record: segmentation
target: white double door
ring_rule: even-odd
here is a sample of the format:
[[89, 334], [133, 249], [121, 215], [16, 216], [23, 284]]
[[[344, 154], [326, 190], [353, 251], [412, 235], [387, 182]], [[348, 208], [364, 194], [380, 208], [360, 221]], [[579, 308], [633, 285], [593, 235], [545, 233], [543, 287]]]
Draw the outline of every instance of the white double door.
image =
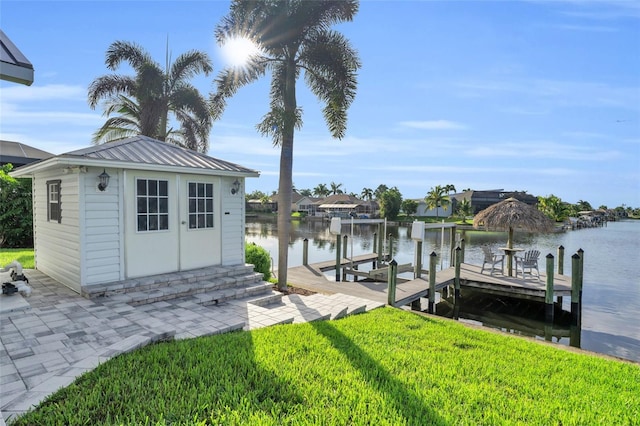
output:
[[124, 197], [124, 254], [126, 277], [131, 278], [204, 267], [221, 264], [221, 231], [220, 178], [213, 176], [127, 171], [125, 180]]

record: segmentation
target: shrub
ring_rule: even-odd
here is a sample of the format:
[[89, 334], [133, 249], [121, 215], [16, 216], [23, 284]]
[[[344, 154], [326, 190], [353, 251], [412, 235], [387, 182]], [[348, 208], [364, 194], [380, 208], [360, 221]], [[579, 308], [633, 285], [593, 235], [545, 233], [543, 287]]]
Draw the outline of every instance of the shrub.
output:
[[268, 281], [271, 277], [271, 260], [270, 255], [268, 251], [262, 247], [258, 246], [254, 243], [247, 243], [245, 246], [245, 254], [246, 262], [254, 265], [254, 271], [258, 272], [263, 274], [263, 280]]
[[32, 196], [31, 179], [15, 179], [7, 174], [12, 170], [12, 164], [7, 164], [0, 167], [0, 245], [4, 247], [15, 248], [28, 248], [33, 247], [33, 235]]

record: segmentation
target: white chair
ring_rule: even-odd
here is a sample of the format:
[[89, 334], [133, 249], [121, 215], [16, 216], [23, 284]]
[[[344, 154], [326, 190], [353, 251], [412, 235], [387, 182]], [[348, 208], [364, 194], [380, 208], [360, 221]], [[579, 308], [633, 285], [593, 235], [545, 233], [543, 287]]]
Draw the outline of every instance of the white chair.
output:
[[[504, 274], [504, 255], [494, 253], [490, 248], [486, 246], [482, 246], [484, 257], [481, 273], [484, 273], [485, 267], [489, 264], [488, 269], [491, 275], [493, 275], [495, 271], [499, 271], [502, 274]], [[499, 267], [496, 265], [500, 265]]]
[[522, 278], [525, 279], [525, 275], [528, 274], [532, 277], [534, 277], [533, 271], [535, 270], [537, 279], [540, 280], [540, 276], [538, 266], [538, 259], [540, 255], [540, 251], [536, 250], [530, 250], [526, 251], [522, 257], [515, 255], [516, 263], [516, 278], [518, 275], [518, 270], [522, 274]]

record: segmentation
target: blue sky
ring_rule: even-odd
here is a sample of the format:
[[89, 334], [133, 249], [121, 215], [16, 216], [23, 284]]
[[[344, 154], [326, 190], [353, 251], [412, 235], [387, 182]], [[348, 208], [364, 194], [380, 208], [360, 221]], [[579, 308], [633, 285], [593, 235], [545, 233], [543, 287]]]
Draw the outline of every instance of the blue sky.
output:
[[[304, 127], [296, 133], [294, 148], [294, 187], [302, 189], [335, 182], [354, 194], [381, 184], [398, 187], [405, 198], [423, 198], [434, 185], [454, 184], [456, 188], [522, 190], [544, 197], [553, 194], [571, 203], [586, 199], [593, 205], [640, 207], [640, 2], [631, 0], [484, 1], [363, 1], [355, 21], [338, 26], [358, 50], [362, 61], [356, 99], [350, 109], [347, 136], [342, 140], [332, 140], [321, 116], [321, 106], [299, 80], [298, 103], [303, 109]], [[213, 77], [226, 65], [213, 36], [214, 28], [229, 9], [229, 1], [1, 1], [0, 26], [35, 66], [35, 81], [31, 88], [0, 81], [0, 139], [18, 141], [57, 154], [90, 145], [91, 135], [105, 121], [101, 109], [91, 110], [87, 103], [87, 88], [94, 79], [109, 72], [104, 64], [105, 51], [113, 41], [122, 40], [139, 43], [160, 63], [164, 63], [167, 39], [173, 58], [193, 48], [211, 54], [215, 74], [193, 80], [204, 95], [213, 90]], [[268, 109], [268, 77], [241, 90], [228, 104], [227, 110], [211, 131], [209, 155], [261, 171], [261, 178], [247, 180], [247, 191], [273, 192], [278, 186], [279, 150], [254, 129]], [[125, 65], [117, 73], [131, 74]]]

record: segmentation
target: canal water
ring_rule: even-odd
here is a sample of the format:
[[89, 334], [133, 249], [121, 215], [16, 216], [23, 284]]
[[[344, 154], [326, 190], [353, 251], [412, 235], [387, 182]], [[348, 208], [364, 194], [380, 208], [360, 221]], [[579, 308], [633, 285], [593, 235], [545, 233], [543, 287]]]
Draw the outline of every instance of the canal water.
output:
[[[544, 305], [502, 298], [487, 298], [477, 294], [463, 293], [462, 308], [455, 315], [460, 320], [564, 344], [578, 346], [584, 349], [640, 362], [640, 221], [628, 220], [608, 223], [606, 227], [585, 229], [549, 234], [535, 234], [516, 232], [514, 236], [516, 246], [528, 249], [533, 248], [541, 251], [540, 269], [544, 270], [544, 257], [549, 253], [557, 256], [559, 245], [565, 248], [564, 273], [571, 276], [571, 256], [580, 249], [585, 250], [582, 319], [577, 338], [574, 330], [571, 338], [570, 321], [567, 315], [556, 315], [551, 336], [547, 326], [545, 335]], [[308, 260], [312, 263], [335, 259], [336, 237], [329, 233], [329, 222], [311, 221], [294, 221], [289, 244], [289, 267], [302, 265], [303, 239], [309, 239]], [[278, 242], [276, 220], [247, 219], [246, 240], [263, 247], [271, 254], [274, 269], [277, 265]], [[506, 233], [468, 230], [457, 232], [466, 241], [465, 262], [481, 264], [483, 256], [481, 246], [485, 244], [500, 247], [506, 244]], [[414, 263], [415, 243], [410, 237], [410, 226], [397, 226], [385, 225], [382, 229], [387, 245], [391, 241], [394, 257], [399, 264]], [[344, 220], [342, 234], [347, 236], [347, 255], [369, 254], [373, 252], [374, 233], [378, 232], [378, 225], [351, 225]], [[426, 233], [423, 249], [423, 265], [428, 265], [428, 255], [434, 251], [438, 256], [438, 269], [449, 267], [449, 231], [431, 230]], [[442, 300], [436, 307], [436, 314], [451, 317], [454, 309], [449, 300]], [[569, 310], [570, 300], [564, 300], [564, 310]]]

